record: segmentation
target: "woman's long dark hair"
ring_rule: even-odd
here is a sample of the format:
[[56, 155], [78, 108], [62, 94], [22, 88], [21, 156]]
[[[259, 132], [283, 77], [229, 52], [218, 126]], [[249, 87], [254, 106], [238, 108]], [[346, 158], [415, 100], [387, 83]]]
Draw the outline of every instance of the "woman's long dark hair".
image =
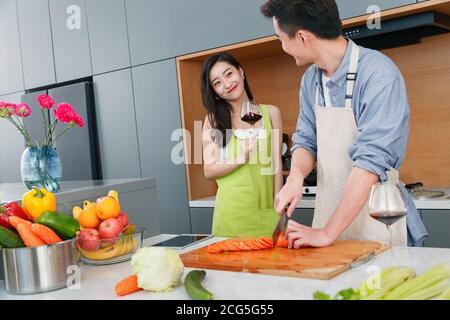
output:
[[[225, 100], [217, 96], [210, 82], [210, 72], [214, 65], [219, 62], [226, 62], [233, 66], [237, 69], [242, 68], [241, 64], [230, 54], [223, 52], [208, 58], [203, 64], [201, 72], [201, 89], [203, 105], [207, 110], [207, 115], [213, 129], [216, 129], [220, 131], [222, 135], [222, 146], [225, 146], [228, 142], [230, 137], [228, 129], [232, 129], [231, 116], [231, 104]], [[247, 77], [244, 77], [244, 88], [249, 99], [253, 101], [253, 96], [247, 81]], [[213, 136], [215, 143], [219, 144], [220, 142]]]

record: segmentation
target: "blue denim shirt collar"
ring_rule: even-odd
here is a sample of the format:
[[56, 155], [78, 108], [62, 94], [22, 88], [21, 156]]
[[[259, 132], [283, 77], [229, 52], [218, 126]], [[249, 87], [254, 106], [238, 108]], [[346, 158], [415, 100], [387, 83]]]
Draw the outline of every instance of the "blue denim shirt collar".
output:
[[[331, 82], [337, 86], [343, 89], [346, 84], [346, 76], [349, 68], [350, 60], [351, 56], [352, 46], [355, 45], [353, 41], [352, 40], [347, 38], [348, 43], [346, 51], [343, 59], [340, 65], [336, 71], [331, 78], [330, 81]], [[317, 86], [318, 84], [321, 89], [321, 84], [320, 86], [323, 70], [316, 67], [317, 72], [316, 73], [316, 84]]]

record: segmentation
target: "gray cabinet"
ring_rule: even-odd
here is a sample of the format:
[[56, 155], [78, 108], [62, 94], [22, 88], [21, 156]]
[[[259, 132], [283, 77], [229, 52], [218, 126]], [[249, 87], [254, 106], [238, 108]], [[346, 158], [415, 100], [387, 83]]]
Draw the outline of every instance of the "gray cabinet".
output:
[[17, 9], [15, 0], [0, 0], [0, 41], [1, 45], [0, 52], [0, 95], [4, 95], [24, 90], [23, 76], [18, 25]]
[[[192, 233], [212, 233], [212, 228], [213, 214], [214, 208], [194, 207], [190, 208], [191, 223]], [[314, 213], [314, 209], [296, 209], [293, 214], [292, 219], [304, 225], [308, 226], [312, 226], [313, 215]]]
[[51, 25], [52, 31], [56, 72], [56, 79], [58, 83], [80, 78], [92, 75], [91, 60], [89, 44], [88, 29], [85, 4], [85, 0], [49, 0], [50, 8]]
[[[416, 0], [360, 0], [356, 1], [342, 0], [336, 0], [339, 10], [341, 19], [346, 19], [352, 17], [359, 16], [367, 14], [367, 11], [370, 6], [378, 6], [381, 10], [385, 10], [406, 5], [412, 4], [416, 3]], [[372, 10], [368, 13], [373, 12]]]
[[181, 128], [180, 110], [179, 106], [175, 60], [172, 59], [137, 67], [132, 69], [140, 156], [140, 160], [143, 177], [155, 177], [158, 188], [162, 230], [165, 233], [183, 233], [190, 232], [190, 225], [185, 166], [182, 162], [182, 155], [175, 151], [172, 158], [172, 150], [179, 150], [175, 147], [182, 145], [182, 141], [172, 141], [172, 134]]
[[212, 234], [212, 225], [214, 208], [203, 208], [191, 207], [190, 210], [191, 223], [192, 233], [201, 233]]
[[97, 74], [125, 68], [130, 66], [130, 61], [124, 0], [86, 0], [86, 6], [89, 29], [89, 35], [93, 74]]
[[307, 226], [312, 226], [312, 224], [314, 213], [314, 209], [302, 208], [296, 208], [292, 216], [292, 219], [297, 222]]
[[100, 151], [100, 155], [102, 166], [103, 179], [141, 177], [136, 126], [136, 122], [130, 69], [126, 69], [119, 71], [105, 74], [94, 77], [94, 88]]
[[260, 6], [266, 2], [266, 0], [229, 0], [225, 1], [219, 0], [171, 0], [172, 12], [173, 34], [175, 42], [175, 51], [176, 55], [184, 54], [244, 41], [274, 34], [272, 20], [264, 17], [260, 12]]
[[429, 235], [425, 240], [425, 246], [427, 247], [450, 248], [450, 210], [421, 210], [422, 218], [429, 234]]
[[[0, 183], [13, 182], [17, 182], [21, 181], [20, 166], [21, 156], [25, 148], [25, 142], [23, 137], [10, 122], [5, 119], [0, 118], [0, 137], [7, 137], [7, 139], [0, 139]], [[20, 103], [23, 92], [4, 96], [0, 96], [0, 101], [4, 101], [14, 103]]]
[[53, 57], [53, 48], [50, 21], [49, 8], [48, 0], [17, 0], [22, 56], [23, 69], [25, 89], [30, 89], [44, 86], [56, 83], [54, 60]]
[[169, 0], [125, 0], [131, 60], [133, 66], [164, 59], [174, 56], [173, 49], [173, 41], [172, 24], [170, 4]]

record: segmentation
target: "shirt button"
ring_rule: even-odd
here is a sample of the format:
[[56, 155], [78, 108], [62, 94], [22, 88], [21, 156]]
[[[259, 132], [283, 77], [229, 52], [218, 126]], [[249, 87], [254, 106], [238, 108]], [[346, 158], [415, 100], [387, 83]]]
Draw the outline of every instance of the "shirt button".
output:
[[327, 82], [326, 85], [329, 89], [330, 88], [332, 87], [332, 83], [331, 82]]

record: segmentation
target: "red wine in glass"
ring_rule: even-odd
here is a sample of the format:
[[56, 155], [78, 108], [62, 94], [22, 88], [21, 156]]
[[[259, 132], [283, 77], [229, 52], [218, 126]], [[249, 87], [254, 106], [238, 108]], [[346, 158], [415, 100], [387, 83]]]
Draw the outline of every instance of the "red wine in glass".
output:
[[251, 112], [247, 113], [240, 119], [243, 121], [248, 123], [252, 126], [262, 118], [263, 117], [259, 114]]
[[406, 211], [402, 211], [398, 212], [391, 212], [385, 213], [381, 212], [371, 213], [370, 216], [378, 221], [379, 221], [388, 226], [392, 225], [406, 215]]
[[253, 101], [244, 101], [242, 105], [241, 114], [241, 120], [250, 124], [253, 129], [254, 124], [259, 121], [262, 117], [259, 107], [259, 105]]

